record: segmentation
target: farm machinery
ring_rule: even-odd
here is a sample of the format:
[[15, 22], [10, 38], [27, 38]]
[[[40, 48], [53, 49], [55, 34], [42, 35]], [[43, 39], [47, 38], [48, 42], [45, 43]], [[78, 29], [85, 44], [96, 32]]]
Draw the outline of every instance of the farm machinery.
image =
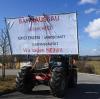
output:
[[36, 65], [39, 61], [37, 59], [39, 59], [39, 55], [37, 58], [35, 62], [33, 66], [31, 65], [24, 66], [22, 67], [20, 72], [17, 75], [16, 80], [16, 84], [17, 90], [23, 93], [30, 93], [34, 87], [40, 84], [44, 84], [45, 85], [50, 86], [51, 91], [54, 96], [58, 97], [62, 97], [64, 96], [67, 89], [68, 88], [75, 87], [77, 84], [77, 68], [75, 64], [75, 60], [74, 57], [63, 55], [53, 55], [48, 57], [50, 58], [49, 63], [44, 63], [44, 66], [38, 67], [38, 65]]

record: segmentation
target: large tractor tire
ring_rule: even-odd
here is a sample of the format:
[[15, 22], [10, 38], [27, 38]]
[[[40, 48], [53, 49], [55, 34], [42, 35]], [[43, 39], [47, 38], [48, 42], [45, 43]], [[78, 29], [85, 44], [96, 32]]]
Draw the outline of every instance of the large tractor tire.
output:
[[69, 88], [73, 88], [77, 86], [77, 71], [74, 67], [74, 69], [72, 69], [69, 80], [68, 85]]
[[22, 67], [21, 71], [19, 72], [18, 73], [16, 79], [16, 89], [20, 92], [25, 93], [29, 93], [33, 90], [32, 89], [34, 86], [32, 79], [32, 72], [30, 71], [31, 67]]
[[61, 68], [57, 67], [59, 68], [54, 68], [52, 72], [50, 83], [50, 85], [51, 91], [53, 95], [60, 98], [64, 97], [66, 90], [65, 92], [66, 88], [66, 83], [67, 85], [66, 81], [66, 77], [65, 72], [63, 68]]

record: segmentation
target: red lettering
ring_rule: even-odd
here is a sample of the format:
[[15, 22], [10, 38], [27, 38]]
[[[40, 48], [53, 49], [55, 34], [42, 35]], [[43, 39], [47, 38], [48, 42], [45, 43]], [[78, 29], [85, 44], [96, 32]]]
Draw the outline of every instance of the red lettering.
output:
[[46, 52], [49, 53], [57, 53], [62, 52], [62, 48], [46, 48]]
[[44, 49], [36, 48], [37, 49], [32, 49], [32, 52], [38, 52], [36, 53], [44, 52]]
[[51, 16], [43, 16], [39, 17], [27, 18], [20, 18], [19, 20], [19, 24], [27, 23], [34, 22], [32, 23], [36, 22], [34, 23], [39, 22], [44, 22], [48, 21], [46, 22], [51, 21], [59, 21], [59, 15], [57, 16], [58, 15], [54, 16], [55, 15]]

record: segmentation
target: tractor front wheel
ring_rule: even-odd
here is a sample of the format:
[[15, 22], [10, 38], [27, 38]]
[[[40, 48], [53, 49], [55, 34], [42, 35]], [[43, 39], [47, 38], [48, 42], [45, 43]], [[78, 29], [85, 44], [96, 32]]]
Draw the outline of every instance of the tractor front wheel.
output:
[[28, 93], [32, 91], [32, 89], [34, 86], [32, 79], [32, 75], [31, 70], [30, 72], [31, 67], [23, 67], [20, 72], [18, 72], [16, 79], [16, 89], [20, 92], [24, 93]]

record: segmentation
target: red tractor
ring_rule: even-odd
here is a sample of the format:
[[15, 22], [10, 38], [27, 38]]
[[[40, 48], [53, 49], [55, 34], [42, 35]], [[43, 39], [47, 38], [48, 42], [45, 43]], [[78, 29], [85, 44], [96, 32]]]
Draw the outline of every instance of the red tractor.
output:
[[38, 68], [37, 62], [38, 64], [39, 55], [37, 58], [34, 64], [33, 65], [29, 65], [25, 66], [22, 67], [20, 72], [18, 72], [16, 79], [16, 84], [17, 90], [23, 93], [27, 93], [31, 92], [34, 87], [35, 86], [41, 84], [47, 85], [50, 86], [51, 91], [54, 96], [59, 97], [64, 97], [66, 91], [65, 90], [69, 87], [75, 87], [77, 84], [77, 71], [75, 63], [75, 58], [74, 56], [62, 55], [51, 55], [49, 58], [49, 62], [45, 64], [40, 68]]

